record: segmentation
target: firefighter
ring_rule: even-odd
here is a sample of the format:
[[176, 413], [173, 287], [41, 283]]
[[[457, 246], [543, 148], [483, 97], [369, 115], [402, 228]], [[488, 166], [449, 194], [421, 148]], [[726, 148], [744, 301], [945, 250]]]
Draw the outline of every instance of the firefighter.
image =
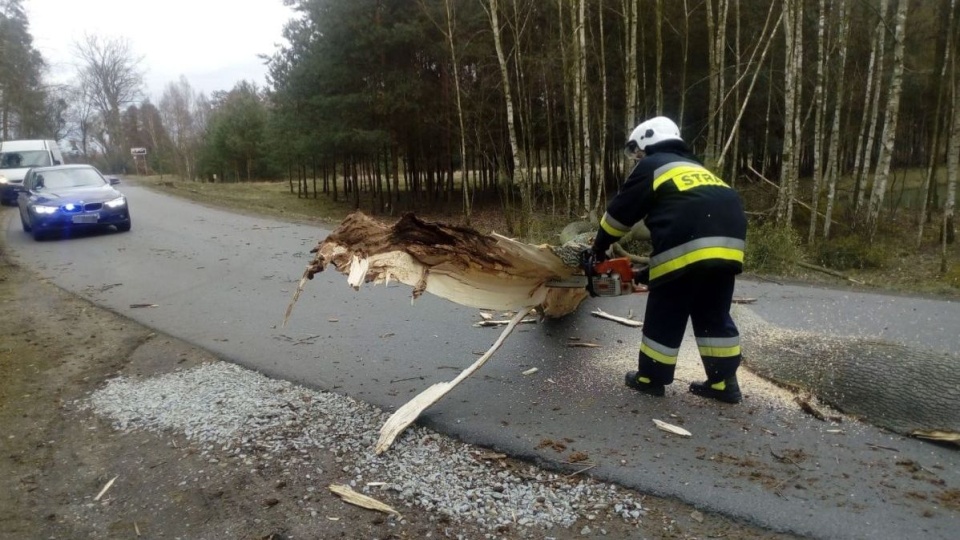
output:
[[625, 150], [637, 163], [622, 187], [608, 205], [588, 256], [605, 261], [608, 249], [642, 219], [651, 232], [652, 249], [648, 271], [641, 274], [639, 280], [649, 286], [637, 371], [628, 371], [625, 384], [638, 392], [663, 397], [666, 385], [672, 384], [679, 351], [688, 320], [691, 320], [699, 351], [706, 373], [706, 381], [692, 383], [689, 389], [693, 394], [729, 403], [740, 403], [742, 397], [736, 375], [741, 359], [739, 332], [730, 314], [736, 274], [742, 273], [746, 230], [746, 218], [738, 193], [702, 165], [682, 139], [677, 124], [665, 117], [656, 117], [640, 123], [630, 135]]

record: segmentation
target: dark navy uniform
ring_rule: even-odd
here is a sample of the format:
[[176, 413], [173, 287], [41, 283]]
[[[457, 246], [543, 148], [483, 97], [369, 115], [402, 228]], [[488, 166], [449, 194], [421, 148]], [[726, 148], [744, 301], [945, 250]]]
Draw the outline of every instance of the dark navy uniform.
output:
[[649, 271], [649, 290], [640, 349], [637, 379], [643, 384], [666, 385], [672, 382], [681, 343], [689, 318], [692, 324], [709, 385], [722, 392], [725, 379], [733, 380], [741, 360], [739, 333], [729, 313], [733, 294], [735, 275], [742, 272], [747, 223], [740, 198], [732, 188], [704, 167], [682, 140], [668, 140], [649, 146], [621, 189], [608, 206], [593, 246], [594, 252], [603, 253], [642, 219], [651, 232], [652, 249]]

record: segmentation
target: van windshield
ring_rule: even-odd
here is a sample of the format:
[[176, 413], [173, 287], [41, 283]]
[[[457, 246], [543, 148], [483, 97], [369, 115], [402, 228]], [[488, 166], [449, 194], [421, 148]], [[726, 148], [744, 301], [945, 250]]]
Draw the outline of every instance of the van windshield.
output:
[[44, 150], [31, 150], [29, 151], [22, 151], [4, 152], [0, 153], [0, 169], [11, 169], [32, 167], [47, 166], [52, 165], [49, 152]]

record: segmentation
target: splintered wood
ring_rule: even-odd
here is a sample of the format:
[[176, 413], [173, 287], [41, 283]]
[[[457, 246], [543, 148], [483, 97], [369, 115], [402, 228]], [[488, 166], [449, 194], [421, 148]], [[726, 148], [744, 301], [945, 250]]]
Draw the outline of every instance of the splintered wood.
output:
[[414, 299], [427, 292], [462, 305], [483, 309], [510, 311], [533, 307], [546, 317], [561, 317], [574, 311], [589, 294], [583, 289], [546, 287], [547, 282], [565, 280], [580, 272], [579, 267], [567, 265], [558, 253], [560, 249], [545, 245], [537, 246], [516, 241], [494, 233], [486, 235], [468, 228], [423, 221], [412, 214], [406, 214], [394, 225], [388, 226], [359, 212], [351, 214], [312, 251], [314, 258], [307, 268], [286, 313], [286, 321], [306, 282], [331, 265], [348, 277], [348, 285], [358, 289], [363, 283], [386, 284], [393, 280], [412, 286]]
[[329, 490], [337, 495], [346, 502], [354, 505], [373, 510], [389, 514], [397, 517], [401, 517], [400, 513], [392, 507], [373, 498], [359, 493], [353, 490], [350, 486], [346, 485], [330, 484]]

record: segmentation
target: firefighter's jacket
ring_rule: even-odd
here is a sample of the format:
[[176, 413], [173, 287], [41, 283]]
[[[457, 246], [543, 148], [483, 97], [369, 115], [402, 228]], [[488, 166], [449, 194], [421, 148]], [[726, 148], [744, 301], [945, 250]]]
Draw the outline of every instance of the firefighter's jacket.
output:
[[649, 272], [649, 284], [651, 288], [676, 278], [696, 268], [708, 268], [736, 274], [742, 272], [747, 223], [740, 198], [732, 188], [704, 167], [687, 150], [686, 144], [680, 141], [665, 141], [647, 148], [649, 154], [639, 161], [618, 193], [610, 202], [603, 217], [593, 247], [596, 252], [606, 252], [610, 245], [620, 239], [639, 221], [644, 220], [651, 233], [652, 248]]

